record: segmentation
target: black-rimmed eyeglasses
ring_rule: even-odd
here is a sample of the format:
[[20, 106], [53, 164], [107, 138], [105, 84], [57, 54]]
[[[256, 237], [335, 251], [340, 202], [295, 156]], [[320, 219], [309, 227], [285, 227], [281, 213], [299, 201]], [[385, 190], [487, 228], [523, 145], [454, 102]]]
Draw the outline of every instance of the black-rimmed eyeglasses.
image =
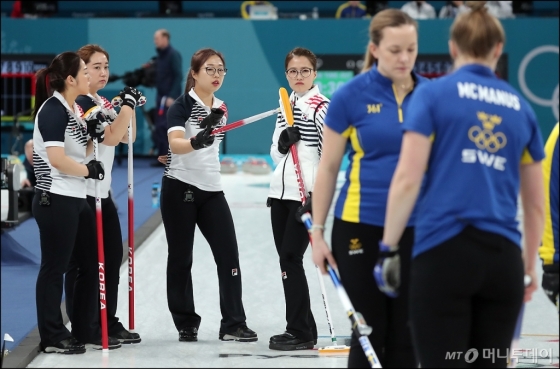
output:
[[286, 70], [286, 75], [289, 77], [294, 79], [297, 78], [298, 74], [301, 74], [302, 78], [306, 78], [310, 76], [313, 70], [314, 69], [306, 68], [302, 68], [302, 69], [298, 71], [297, 69], [294, 68]]
[[218, 72], [218, 76], [222, 76], [226, 75], [227, 71], [227, 69], [223, 68], [217, 68], [217, 69], [213, 67], [205, 67], [206, 72], [209, 76], [213, 76], [216, 74], [216, 70]]

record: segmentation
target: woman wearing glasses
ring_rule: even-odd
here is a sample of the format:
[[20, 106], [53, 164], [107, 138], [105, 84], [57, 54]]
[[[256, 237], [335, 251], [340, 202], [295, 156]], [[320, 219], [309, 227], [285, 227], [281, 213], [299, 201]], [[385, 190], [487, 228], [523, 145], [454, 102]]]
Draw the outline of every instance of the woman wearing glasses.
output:
[[[278, 350], [289, 350], [312, 349], [317, 340], [317, 328], [310, 307], [309, 291], [303, 266], [303, 256], [309, 243], [308, 233], [300, 218], [303, 213], [311, 210], [311, 194], [315, 180], [315, 175], [321, 153], [323, 124], [329, 102], [328, 98], [321, 94], [318, 87], [314, 82], [317, 75], [317, 57], [309, 50], [298, 47], [289, 52], [285, 60], [286, 76], [292, 91], [290, 98], [294, 115], [294, 126], [288, 126], [282, 114], [278, 115], [270, 152], [273, 159], [277, 165], [271, 182], [267, 204], [271, 209], [271, 220], [275, 244], [279, 257], [286, 304], [286, 332], [270, 337], [269, 349]], [[296, 145], [307, 198], [305, 208], [302, 205], [290, 147]]]
[[231, 212], [222, 190], [219, 157], [219, 146], [224, 134], [210, 135], [212, 128], [225, 125], [228, 116], [226, 104], [213, 95], [221, 87], [226, 73], [225, 62], [222, 54], [212, 49], [201, 49], [192, 56], [184, 94], [177, 98], [167, 113], [169, 148], [162, 184], [161, 197], [161, 211], [168, 244], [167, 285], [168, 306], [179, 334], [179, 341], [196, 341], [201, 318], [195, 311], [191, 273], [195, 227], [197, 225], [209, 244], [217, 264], [222, 318], [219, 333], [219, 340], [248, 342], [257, 341], [257, 334], [247, 327], [242, 300], [241, 272], [239, 263], [237, 242]]

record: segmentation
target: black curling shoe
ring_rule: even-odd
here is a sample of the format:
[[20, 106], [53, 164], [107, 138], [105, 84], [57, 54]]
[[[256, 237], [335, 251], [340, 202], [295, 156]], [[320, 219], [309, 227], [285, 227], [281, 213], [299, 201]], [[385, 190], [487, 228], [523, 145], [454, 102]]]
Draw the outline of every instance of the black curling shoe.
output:
[[75, 338], [71, 337], [70, 338], [62, 340], [57, 343], [53, 345], [47, 346], [43, 348], [43, 352], [48, 353], [71, 354], [82, 354], [86, 352], [86, 349], [84, 344], [78, 341]]
[[197, 341], [197, 337], [198, 329], [195, 327], [188, 327], [179, 331], [179, 341], [188, 342], [193, 342]]
[[129, 331], [125, 329], [115, 334], [111, 335], [110, 336], [115, 339], [116, 339], [122, 344], [133, 344], [140, 343], [141, 341], [140, 335], [138, 333], [134, 333]]
[[219, 332], [219, 339], [222, 341], [229, 341], [250, 342], [254, 342], [258, 340], [257, 333], [245, 326], [237, 328], [236, 332], [229, 333], [225, 333]]
[[299, 350], [314, 349], [314, 340], [306, 341], [302, 340], [287, 332], [279, 335], [271, 336], [269, 344], [269, 349], [276, 350], [286, 351]]
[[[117, 349], [121, 347], [121, 344], [118, 339], [112, 337], [108, 337], [108, 349], [111, 350]], [[96, 350], [101, 350], [103, 349], [102, 345], [102, 341], [100, 338], [99, 340], [95, 340], [86, 344], [89, 347]]]

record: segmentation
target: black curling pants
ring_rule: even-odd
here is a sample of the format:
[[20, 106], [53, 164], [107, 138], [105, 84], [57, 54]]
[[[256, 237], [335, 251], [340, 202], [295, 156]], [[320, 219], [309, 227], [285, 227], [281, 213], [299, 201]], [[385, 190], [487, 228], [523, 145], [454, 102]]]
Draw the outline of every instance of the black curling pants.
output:
[[[118, 289], [120, 277], [120, 267], [122, 263], [123, 253], [123, 243], [119, 217], [114, 203], [110, 196], [101, 200], [103, 230], [105, 270], [105, 279], [107, 312], [108, 332], [109, 336], [119, 333], [124, 327], [116, 315], [118, 302]], [[78, 264], [73, 257], [65, 276], [66, 310], [70, 320], [73, 321], [74, 297], [75, 283], [78, 272]], [[98, 313], [93, 317], [100, 328], [99, 298], [94, 307]], [[87, 203], [95, 214], [95, 197], [87, 196]], [[101, 334], [99, 328], [93, 328], [91, 334], [96, 336]], [[85, 241], [82, 237], [78, 237], [77, 245]], [[97, 252], [94, 260], [98, 259]]]
[[[378, 258], [379, 249], [378, 242], [383, 238], [383, 227], [348, 222], [335, 218], [332, 233], [332, 251], [338, 266], [341, 281], [356, 311], [361, 313], [366, 321], [373, 329], [369, 337], [371, 343], [383, 367], [417, 367], [417, 362], [412, 344], [408, 314], [408, 298], [411, 252], [414, 236], [413, 228], [406, 228], [404, 233], [399, 243], [399, 253], [401, 261], [401, 284], [398, 298], [390, 298], [378, 289], [373, 274], [373, 270]], [[351, 347], [348, 362], [348, 367], [370, 367], [366, 357], [356, 335], [352, 332]]]
[[[223, 192], [209, 192], [175, 179], [164, 176], [162, 180], [161, 199], [161, 212], [168, 245], [167, 282], [167, 292], [168, 304], [173, 320], [178, 331], [188, 327], [199, 327], [201, 318], [195, 311], [191, 271], [193, 260], [193, 249], [195, 226], [197, 225], [211, 248], [217, 267], [219, 284], [221, 318], [220, 333], [233, 333], [238, 328], [246, 325], [246, 318], [242, 301], [242, 284], [237, 241], [232, 216]], [[192, 191], [193, 202], [184, 202], [186, 190]]]
[[[41, 263], [36, 286], [36, 297], [38, 324], [42, 347], [51, 346], [64, 339], [70, 338], [71, 334], [63, 323], [62, 314], [60, 308], [63, 290], [63, 276], [68, 267], [71, 257], [75, 259], [79, 269], [75, 282], [76, 288], [74, 309], [73, 334], [75, 338], [84, 343], [88, 341], [89, 328], [95, 315], [95, 304], [98, 300], [98, 272], [94, 215], [85, 199], [66, 196], [50, 193], [50, 206], [39, 205], [42, 191], [38, 190], [33, 200], [33, 213], [39, 227], [41, 247]], [[76, 243], [77, 237], [83, 237], [84, 242]]]
[[[412, 264], [410, 306], [410, 312], [414, 345], [421, 364], [424, 368], [507, 367], [506, 352], [510, 347], [524, 294], [523, 276], [524, 270], [520, 248], [505, 237], [468, 226], [460, 234], [414, 258]], [[471, 349], [476, 349], [479, 357], [472, 363], [467, 363], [464, 356], [452, 358], [447, 357], [448, 353], [465, 352]], [[472, 353], [467, 359], [473, 359]], [[493, 351], [494, 359], [490, 358]]]
[[303, 223], [298, 223], [295, 217], [296, 211], [301, 204], [299, 201], [271, 199], [271, 220], [274, 239], [279, 258], [286, 305], [286, 331], [305, 341], [312, 341], [317, 338], [317, 327], [310, 306], [309, 289], [303, 266], [303, 257], [309, 244], [309, 235]]

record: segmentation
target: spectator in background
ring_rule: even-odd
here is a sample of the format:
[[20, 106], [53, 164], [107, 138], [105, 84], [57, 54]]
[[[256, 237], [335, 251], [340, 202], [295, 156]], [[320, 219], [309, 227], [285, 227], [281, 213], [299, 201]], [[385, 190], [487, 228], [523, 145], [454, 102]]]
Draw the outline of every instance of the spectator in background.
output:
[[488, 1], [485, 6], [488, 10], [488, 13], [499, 19], [511, 18], [515, 18], [514, 13], [513, 15], [512, 1]]
[[533, 1], [514, 1], [516, 2], [511, 2], [513, 15], [516, 16], [530, 16], [534, 14], [534, 10]]
[[181, 14], [182, 12], [182, 2], [180, 1], [159, 1], [159, 12], [160, 14], [169, 15], [174, 15]]
[[409, 15], [412, 19], [432, 19], [436, 18], [436, 14], [435, 10], [433, 6], [427, 3], [427, 1], [409, 1], [401, 7], [401, 10]]
[[274, 5], [268, 1], [244, 1], [241, 5], [241, 15], [243, 19], [250, 19], [250, 7], [256, 5]]
[[388, 8], [388, 1], [365, 1], [366, 5], [366, 9], [367, 15], [372, 17], [374, 16], [381, 11]]
[[[166, 118], [168, 109], [181, 94], [181, 85], [183, 77], [182, 73], [182, 58], [179, 52], [170, 45], [170, 33], [164, 29], [158, 29], [154, 35], [154, 42], [158, 56], [156, 62], [156, 108], [158, 109], [155, 121], [155, 134], [158, 156], [167, 155], [169, 146], [167, 135], [167, 120]], [[162, 164], [156, 160], [151, 166], [158, 166]]]
[[23, 164], [27, 175], [26, 179], [22, 180], [21, 185], [22, 188], [29, 187], [35, 187], [37, 181], [35, 175], [33, 167], [33, 140], [31, 139], [26, 142], [24, 147], [25, 157]]
[[336, 13], [335, 18], [339, 19], [342, 18], [362, 18], [367, 16], [366, 6], [359, 1], [347, 1], [347, 2], [339, 6]]
[[464, 5], [464, 1], [447, 1], [447, 4], [441, 8], [439, 15], [439, 18], [454, 18], [459, 14], [463, 12], [469, 10], [467, 9], [469, 8]]
[[11, 15], [11, 18], [23, 18], [24, 16], [22, 10], [22, 1], [14, 1], [13, 3]]

